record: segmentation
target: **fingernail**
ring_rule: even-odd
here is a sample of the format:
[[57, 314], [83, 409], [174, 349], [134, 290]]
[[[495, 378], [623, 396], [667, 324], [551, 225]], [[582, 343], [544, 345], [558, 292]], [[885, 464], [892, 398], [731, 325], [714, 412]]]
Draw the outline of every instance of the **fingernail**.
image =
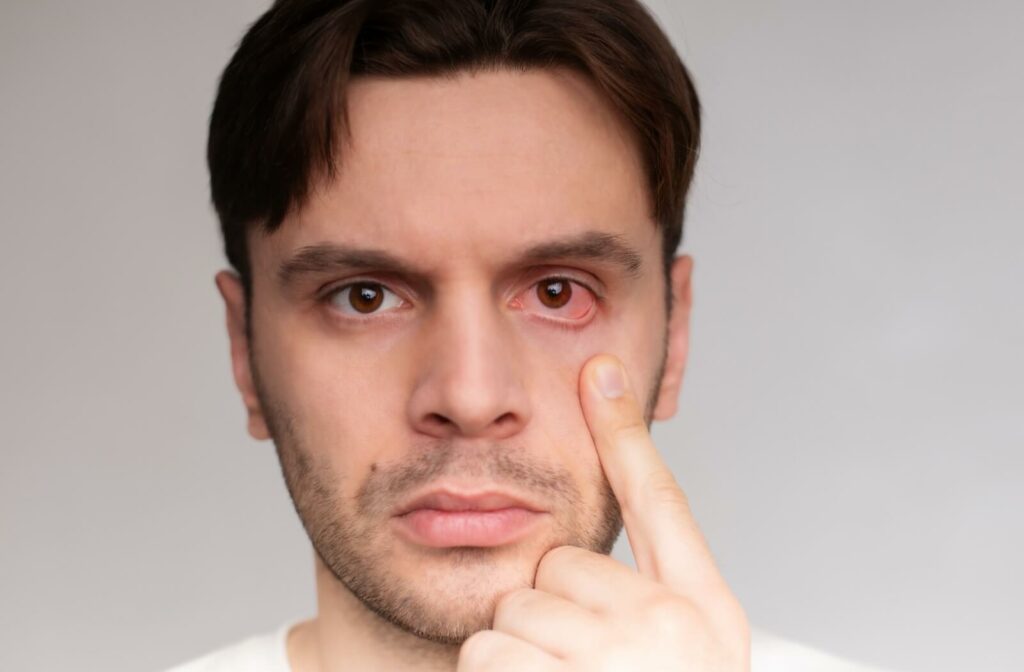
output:
[[624, 391], [624, 382], [622, 372], [618, 365], [610, 363], [604, 363], [597, 368], [596, 375], [598, 386], [605, 397], [611, 399], [621, 397]]

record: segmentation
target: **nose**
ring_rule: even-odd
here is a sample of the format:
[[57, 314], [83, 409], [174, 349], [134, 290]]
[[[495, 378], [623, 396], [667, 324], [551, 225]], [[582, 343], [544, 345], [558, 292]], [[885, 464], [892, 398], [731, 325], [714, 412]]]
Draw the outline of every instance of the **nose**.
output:
[[530, 409], [524, 378], [527, 372], [517, 352], [517, 335], [509, 324], [510, 315], [487, 293], [468, 287], [435, 304], [434, 314], [424, 322], [418, 360], [421, 365], [409, 403], [410, 422], [417, 431], [438, 438], [469, 438], [504, 439], [519, 433], [529, 421]]

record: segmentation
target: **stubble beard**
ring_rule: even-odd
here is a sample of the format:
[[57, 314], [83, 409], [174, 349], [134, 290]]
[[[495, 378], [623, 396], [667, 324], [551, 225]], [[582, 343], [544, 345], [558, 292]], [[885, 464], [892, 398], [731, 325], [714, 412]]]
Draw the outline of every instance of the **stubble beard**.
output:
[[[590, 477], [597, 494], [598, 510], [589, 516], [571, 473], [559, 465], [522, 460], [523, 451], [510, 451], [507, 446], [494, 445], [465, 454], [448, 444], [415, 452], [415, 459], [373, 469], [359, 489], [354, 513], [341, 497], [344, 476], [334, 478], [329, 463], [304, 445], [293, 414], [270, 394], [261, 381], [255, 356], [250, 348], [250, 369], [269, 433], [275, 445], [289, 495], [317, 555], [334, 577], [371, 612], [404, 632], [441, 645], [459, 646], [476, 631], [489, 628], [500, 590], [530, 586], [540, 555], [531, 558], [532, 566], [524, 566], [524, 555], [507, 553], [502, 547], [430, 549], [434, 554], [443, 553], [447, 568], [459, 573], [447, 597], [425, 592], [425, 582], [401, 578], [392, 571], [392, 558], [410, 555], [388, 528], [390, 512], [400, 494], [428, 484], [443, 474], [485, 475], [498, 482], [514, 483], [520, 490], [547, 495], [555, 527], [546, 548], [568, 544], [609, 555], [624, 526], [620, 506], [600, 465]], [[518, 585], [495, 586], [487, 576], [501, 564], [518, 563], [518, 571], [506, 572]], [[649, 428], [665, 363], [664, 355], [645, 405], [645, 420]], [[459, 584], [459, 576], [470, 580]]]

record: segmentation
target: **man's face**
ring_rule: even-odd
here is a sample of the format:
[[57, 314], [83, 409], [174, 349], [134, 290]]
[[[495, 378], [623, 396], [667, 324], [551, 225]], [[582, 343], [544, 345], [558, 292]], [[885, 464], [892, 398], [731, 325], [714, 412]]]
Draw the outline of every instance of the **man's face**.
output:
[[[665, 359], [666, 318], [659, 232], [651, 218], [640, 155], [625, 126], [588, 81], [571, 72], [535, 71], [463, 74], [456, 78], [354, 79], [348, 91], [351, 141], [342, 145], [339, 174], [270, 236], [250, 236], [253, 277], [252, 333], [247, 365], [257, 401], [250, 404], [250, 432], [258, 438], [274, 438], [294, 503], [322, 564], [367, 607], [397, 625], [426, 639], [455, 644], [490, 624], [495, 602], [505, 591], [531, 585], [538, 562], [546, 550], [567, 543], [608, 554], [623, 525], [620, 512], [603, 473], [578, 400], [578, 375], [586, 359], [606, 351], [621, 359], [646, 397], [649, 424]], [[511, 541], [482, 546], [424, 543], [396, 516], [411, 498], [435, 489], [472, 493], [497, 490], [526, 499], [539, 510]], [[521, 257], [525, 249], [574, 239], [591, 252], [610, 250], [602, 241], [619, 242], [608, 258], [564, 247], [554, 256]], [[383, 252], [404, 264], [399, 270], [374, 257], [354, 266], [352, 256], [308, 248], [326, 245]]]

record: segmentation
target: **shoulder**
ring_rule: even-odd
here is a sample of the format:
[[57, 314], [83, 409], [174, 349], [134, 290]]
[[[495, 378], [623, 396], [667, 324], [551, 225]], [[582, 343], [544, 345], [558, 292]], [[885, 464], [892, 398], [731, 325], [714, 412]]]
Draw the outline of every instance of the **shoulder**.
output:
[[751, 672], [886, 672], [881, 670], [836, 657], [814, 648], [772, 634], [760, 629], [751, 628]]
[[251, 636], [170, 668], [167, 672], [290, 672], [285, 645], [288, 631], [293, 624], [289, 622], [281, 625], [275, 631]]

